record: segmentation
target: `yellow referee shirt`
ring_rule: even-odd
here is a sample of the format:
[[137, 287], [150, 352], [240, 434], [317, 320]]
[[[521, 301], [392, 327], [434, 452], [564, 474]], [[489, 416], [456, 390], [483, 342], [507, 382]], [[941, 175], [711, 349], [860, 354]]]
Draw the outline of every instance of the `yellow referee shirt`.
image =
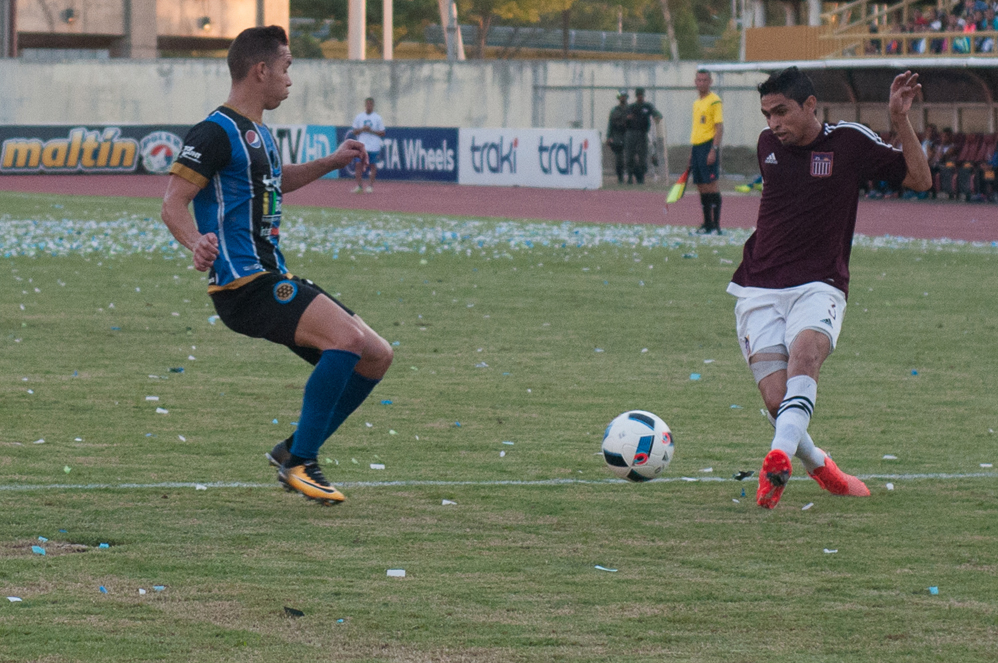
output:
[[723, 122], [722, 101], [716, 93], [712, 92], [702, 98], [698, 97], [693, 106], [693, 122], [690, 142], [694, 145], [702, 144], [713, 139], [715, 134], [715, 125]]

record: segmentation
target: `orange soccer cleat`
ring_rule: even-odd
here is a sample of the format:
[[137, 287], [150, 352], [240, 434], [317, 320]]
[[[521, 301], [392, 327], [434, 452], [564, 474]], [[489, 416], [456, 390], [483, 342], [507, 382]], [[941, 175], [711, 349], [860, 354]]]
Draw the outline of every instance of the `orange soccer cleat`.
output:
[[856, 477], [842, 472], [830, 457], [825, 455], [825, 466], [816, 468], [814, 472], [809, 474], [819, 485], [823, 489], [835, 495], [864, 497], [870, 495], [870, 491], [863, 482]]
[[789, 457], [784, 451], [777, 449], [772, 449], [765, 458], [759, 476], [759, 486], [756, 497], [758, 505], [764, 508], [772, 509], [777, 505], [788, 482], [791, 474], [791, 461]]

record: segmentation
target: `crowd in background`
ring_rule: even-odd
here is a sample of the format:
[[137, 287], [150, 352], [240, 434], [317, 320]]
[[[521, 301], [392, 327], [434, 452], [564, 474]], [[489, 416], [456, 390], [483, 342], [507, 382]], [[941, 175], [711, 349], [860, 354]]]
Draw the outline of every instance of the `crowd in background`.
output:
[[[950, 13], [930, 6], [912, 10], [908, 23], [890, 24], [884, 28], [874, 23], [869, 26], [870, 33], [884, 36], [868, 40], [865, 47], [866, 55], [994, 53], [998, 48], [993, 35], [972, 36], [978, 32], [998, 32], [998, 0], [962, 0]], [[948, 39], [939, 37], [933, 38], [930, 33], [963, 33], [967, 36]], [[896, 35], [928, 33], [922, 38], [901, 39]]]
[[[940, 132], [935, 125], [930, 124], [921, 136], [923, 149], [928, 159], [933, 176], [933, 186], [930, 191], [919, 193], [907, 190], [898, 192], [890, 189], [885, 183], [870, 182], [867, 189], [867, 198], [939, 198], [964, 199], [971, 202], [998, 202], [998, 187], [995, 179], [998, 168], [998, 134], [960, 134], [947, 127]], [[881, 135], [882, 139], [900, 149], [900, 141], [893, 134]]]

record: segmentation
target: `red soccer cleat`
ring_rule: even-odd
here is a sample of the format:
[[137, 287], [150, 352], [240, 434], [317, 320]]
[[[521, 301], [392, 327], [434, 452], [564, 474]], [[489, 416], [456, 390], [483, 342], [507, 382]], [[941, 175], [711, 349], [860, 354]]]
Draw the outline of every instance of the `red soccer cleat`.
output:
[[870, 495], [870, 491], [863, 482], [854, 476], [842, 472], [830, 457], [825, 455], [825, 466], [817, 468], [814, 472], [809, 474], [819, 485], [823, 489], [835, 495], [864, 497]]
[[783, 450], [775, 449], [769, 452], [765, 458], [759, 476], [759, 486], [756, 499], [759, 506], [770, 509], [774, 508], [778, 503], [791, 474], [791, 460]]

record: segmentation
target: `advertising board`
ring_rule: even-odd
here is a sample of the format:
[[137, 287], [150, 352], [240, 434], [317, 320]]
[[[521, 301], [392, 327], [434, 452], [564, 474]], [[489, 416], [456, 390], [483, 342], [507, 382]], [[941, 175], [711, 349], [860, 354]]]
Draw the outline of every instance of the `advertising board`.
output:
[[0, 174], [84, 174], [89, 173], [112, 174], [166, 174], [183, 146], [183, 138], [190, 127], [186, 125], [22, 125], [18, 126], [0, 126]]
[[571, 189], [598, 189], [602, 183], [601, 146], [598, 132], [593, 130], [557, 129], [459, 129], [460, 156], [459, 161], [459, 183], [486, 186], [518, 186]]

